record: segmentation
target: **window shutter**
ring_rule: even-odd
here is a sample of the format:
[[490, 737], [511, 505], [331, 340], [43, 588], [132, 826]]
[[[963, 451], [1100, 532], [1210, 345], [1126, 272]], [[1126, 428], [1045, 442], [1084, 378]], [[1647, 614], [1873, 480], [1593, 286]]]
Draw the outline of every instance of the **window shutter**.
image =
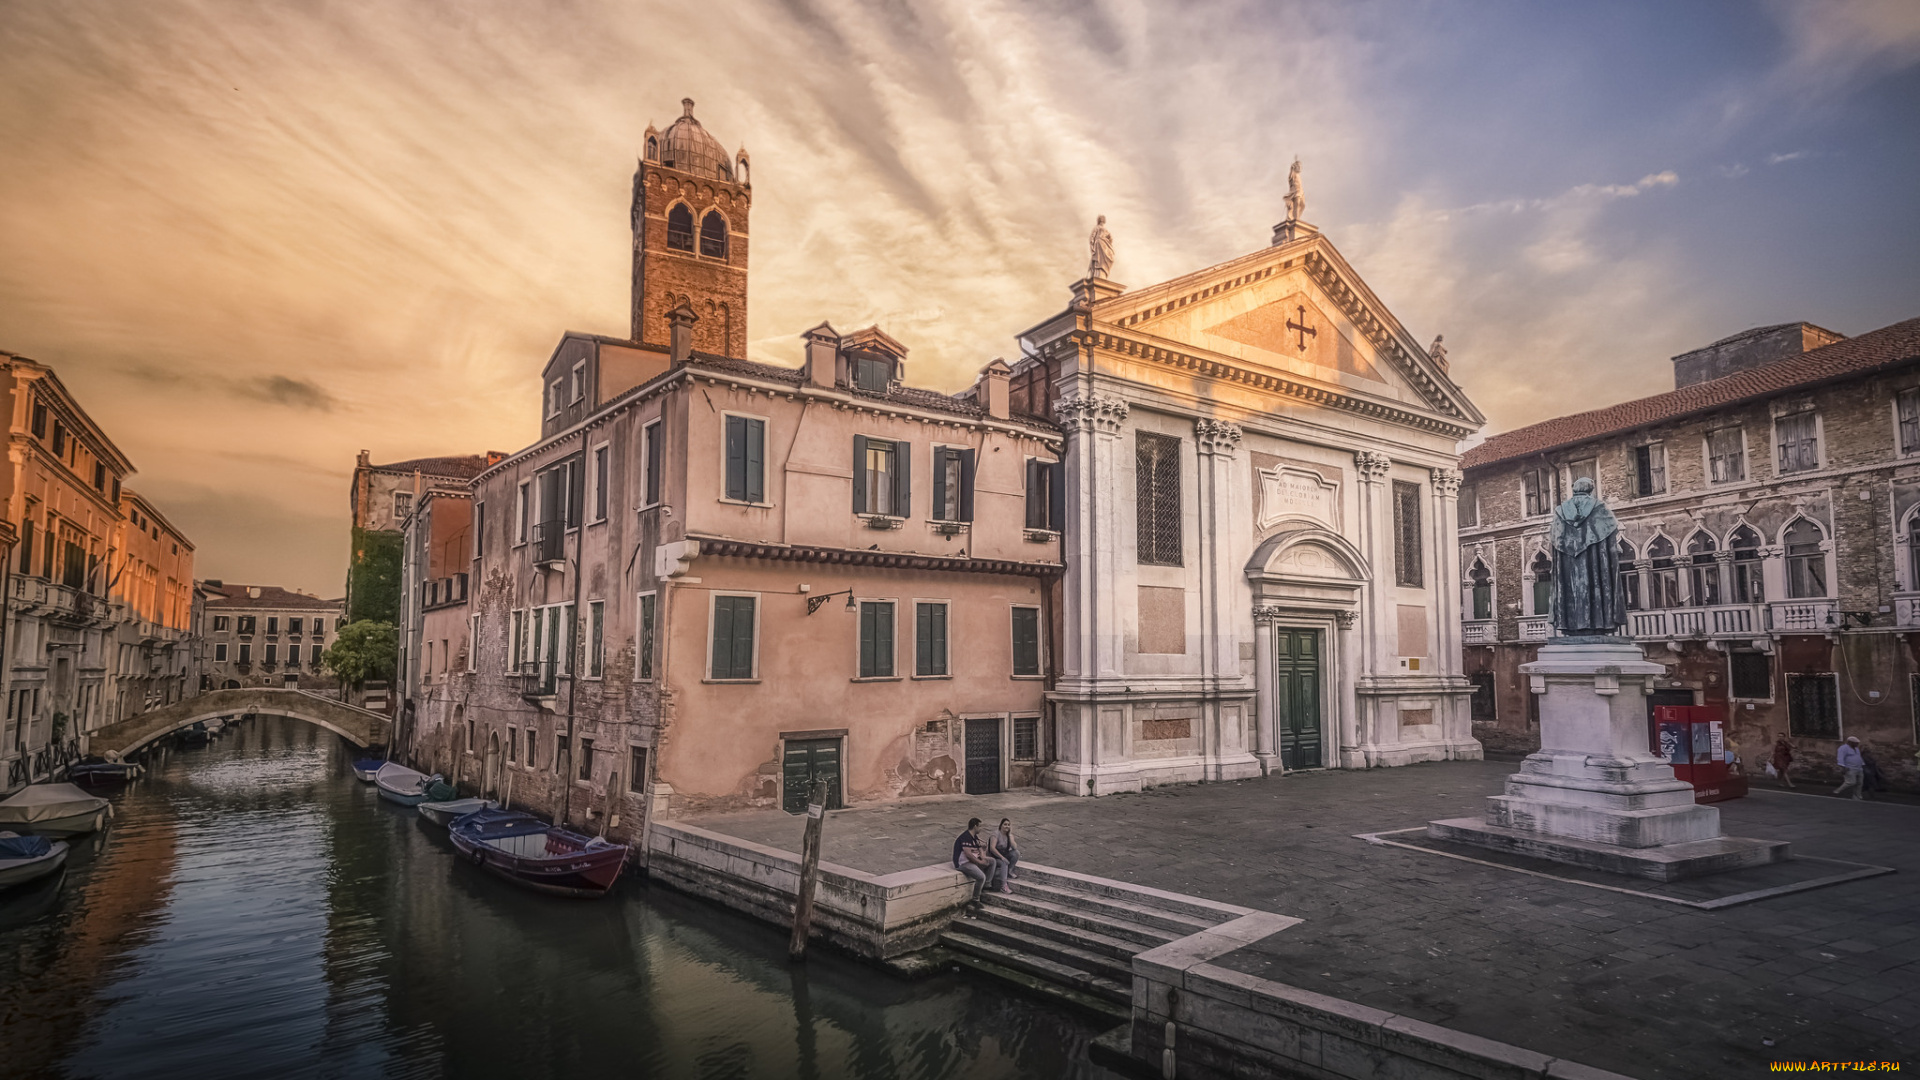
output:
[[877, 613], [877, 605], [870, 603], [863, 603], [860, 610], [859, 639], [859, 677], [871, 677], [875, 672], [875, 640]]
[[856, 435], [853, 441], [853, 481], [852, 485], [853, 505], [853, 512], [857, 514], [865, 513], [867, 509], [866, 484], [867, 480], [867, 441], [864, 436]]
[[895, 443], [895, 465], [894, 515], [903, 518], [911, 517], [912, 506], [911, 499], [912, 443], [903, 440]]
[[726, 417], [726, 498], [744, 500], [746, 496], [746, 438], [744, 417]]
[[932, 456], [932, 518], [936, 520], [942, 519], [946, 502], [946, 463], [948, 456], [957, 452], [941, 447], [935, 447]]
[[749, 420], [745, 422], [746, 433], [745, 443], [746, 501], [758, 503], [764, 501], [764, 446], [765, 426], [763, 421]]
[[971, 449], [959, 450], [961, 465], [961, 488], [958, 501], [960, 520], [970, 522], [973, 517], [973, 501], [975, 478], [976, 450]]
[[578, 527], [582, 522], [584, 503], [584, 492], [585, 470], [583, 460], [577, 459], [567, 464], [567, 506], [566, 519], [568, 527]]
[[713, 656], [711, 678], [732, 678], [733, 618], [732, 597], [716, 597], [713, 610]]
[[1058, 531], [1064, 531], [1065, 512], [1064, 463], [1058, 461], [1044, 464], [1048, 477], [1047, 487], [1048, 497], [1048, 521], [1046, 527]]
[[1042, 463], [1036, 459], [1028, 459], [1026, 463], [1026, 528], [1036, 529], [1045, 527], [1045, 504], [1040, 486]]
[[658, 503], [661, 497], [661, 434], [664, 427], [660, 421], [645, 428], [646, 481], [645, 496], [646, 502], [650, 505]]
[[735, 597], [736, 610], [733, 622], [733, 678], [751, 678], [753, 674], [755, 599], [750, 597]]
[[932, 658], [935, 669], [928, 674], [948, 675], [947, 619], [948, 609], [945, 604], [929, 605], [932, 616], [933, 637], [932, 642]]

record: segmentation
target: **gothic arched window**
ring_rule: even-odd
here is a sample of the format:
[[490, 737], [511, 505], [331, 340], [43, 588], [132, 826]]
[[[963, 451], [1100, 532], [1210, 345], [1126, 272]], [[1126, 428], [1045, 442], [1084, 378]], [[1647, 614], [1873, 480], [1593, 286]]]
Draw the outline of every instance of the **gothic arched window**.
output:
[[726, 258], [728, 251], [728, 233], [726, 221], [717, 211], [708, 211], [701, 224], [700, 255], [715, 258]]
[[1920, 512], [1909, 517], [1907, 530], [1909, 545], [1909, 589], [1920, 589]]
[[1544, 551], [1538, 551], [1529, 566], [1533, 579], [1533, 615], [1551, 615], [1551, 599], [1553, 588], [1553, 565], [1551, 557]]
[[1619, 543], [1619, 570], [1625, 607], [1628, 611], [1641, 609], [1640, 582], [1639, 572], [1632, 566], [1638, 555], [1629, 541], [1622, 539]]
[[668, 215], [667, 244], [670, 249], [690, 252], [694, 250], [693, 227], [693, 217], [686, 204], [677, 204], [670, 209]]
[[1732, 577], [1733, 602], [1747, 604], [1761, 603], [1765, 600], [1760, 549], [1761, 539], [1758, 533], [1748, 525], [1741, 525], [1729, 537], [1729, 547], [1733, 554]]
[[1649, 543], [1648, 556], [1650, 563], [1649, 590], [1649, 606], [1653, 608], [1665, 608], [1681, 606], [1678, 572], [1676, 566], [1674, 545], [1667, 537], [1659, 536]]
[[1472, 598], [1473, 620], [1491, 619], [1492, 587], [1492, 575], [1482, 560], [1476, 559], [1469, 573]]
[[1694, 534], [1689, 540], [1687, 546], [1691, 603], [1695, 606], [1715, 606], [1721, 604], [1719, 566], [1714, 554], [1717, 546], [1712, 536], [1702, 531]]
[[1820, 549], [1824, 536], [1821, 528], [1803, 517], [1792, 523], [1783, 534], [1782, 541], [1785, 549], [1788, 595], [1793, 598], [1814, 598], [1827, 596], [1826, 567], [1825, 553]]

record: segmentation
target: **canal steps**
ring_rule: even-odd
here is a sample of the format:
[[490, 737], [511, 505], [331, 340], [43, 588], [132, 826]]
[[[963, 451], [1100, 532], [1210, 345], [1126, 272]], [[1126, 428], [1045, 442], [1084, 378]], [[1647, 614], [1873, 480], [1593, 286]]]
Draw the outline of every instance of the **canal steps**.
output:
[[982, 903], [951, 922], [940, 942], [959, 963], [1039, 989], [1059, 992], [1087, 1007], [1122, 1017], [1130, 1011], [1133, 996], [1131, 962], [1135, 955], [1239, 917], [1246, 909], [1048, 867], [1022, 864], [1012, 894], [988, 892]]

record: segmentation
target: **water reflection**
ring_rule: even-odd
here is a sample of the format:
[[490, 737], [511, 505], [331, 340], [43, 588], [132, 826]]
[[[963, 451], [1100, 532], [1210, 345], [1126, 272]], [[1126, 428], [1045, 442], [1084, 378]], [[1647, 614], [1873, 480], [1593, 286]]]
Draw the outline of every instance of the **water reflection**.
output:
[[566, 902], [517, 890], [456, 858], [444, 834], [351, 778], [347, 749], [332, 736], [299, 722], [264, 719], [245, 724], [208, 748], [172, 755], [118, 800], [118, 820], [95, 851], [77, 852], [64, 881], [0, 900], [0, 1074], [29, 1076], [346, 1076], [979, 1077], [1107, 1077], [1084, 1061], [1096, 1025], [957, 975], [907, 984], [825, 951], [803, 967], [786, 963], [784, 934], [670, 892], [626, 882], [605, 902]]

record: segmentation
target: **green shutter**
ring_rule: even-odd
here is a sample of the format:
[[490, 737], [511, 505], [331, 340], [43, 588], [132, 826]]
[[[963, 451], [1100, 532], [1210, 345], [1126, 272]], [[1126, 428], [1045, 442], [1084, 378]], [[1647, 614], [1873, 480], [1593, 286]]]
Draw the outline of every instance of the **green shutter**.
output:
[[1028, 676], [1039, 674], [1037, 610], [1032, 608], [1014, 608], [1013, 613], [1013, 632], [1014, 674]]
[[894, 675], [894, 605], [889, 602], [877, 605], [875, 640], [875, 664], [876, 674], [881, 677], [890, 677]]
[[1065, 507], [1064, 462], [1056, 461], [1044, 464], [1047, 475], [1048, 507], [1048, 528], [1057, 531], [1063, 531], [1066, 514]]
[[853, 441], [853, 479], [852, 484], [853, 512], [859, 514], [867, 512], [866, 484], [867, 456], [867, 441], [864, 436], [856, 435]]
[[746, 500], [746, 457], [745, 418], [729, 416], [726, 420], [725, 444], [726, 464], [726, 497], [730, 499]]
[[946, 471], [945, 464], [948, 455], [956, 452], [943, 447], [934, 447], [932, 454], [932, 512], [930, 517], [935, 520], [943, 520], [946, 503]]
[[893, 515], [902, 518], [910, 518], [912, 509], [911, 495], [912, 443], [903, 440], [895, 443], [894, 463], [894, 498]]
[[754, 672], [755, 597], [735, 597], [735, 616], [733, 622], [733, 678], [752, 679]]
[[870, 602], [862, 602], [859, 611], [859, 661], [858, 676], [864, 678], [874, 676], [874, 661], [875, 605]]
[[764, 446], [765, 426], [762, 420], [747, 420], [745, 435], [745, 475], [746, 501], [758, 503], [764, 501]]
[[716, 597], [714, 601], [713, 619], [712, 666], [710, 677], [717, 679], [731, 678], [733, 597]]
[[961, 462], [961, 489], [959, 495], [959, 518], [963, 521], [971, 522], [973, 518], [973, 500], [975, 479], [976, 451], [972, 449], [959, 451]]

